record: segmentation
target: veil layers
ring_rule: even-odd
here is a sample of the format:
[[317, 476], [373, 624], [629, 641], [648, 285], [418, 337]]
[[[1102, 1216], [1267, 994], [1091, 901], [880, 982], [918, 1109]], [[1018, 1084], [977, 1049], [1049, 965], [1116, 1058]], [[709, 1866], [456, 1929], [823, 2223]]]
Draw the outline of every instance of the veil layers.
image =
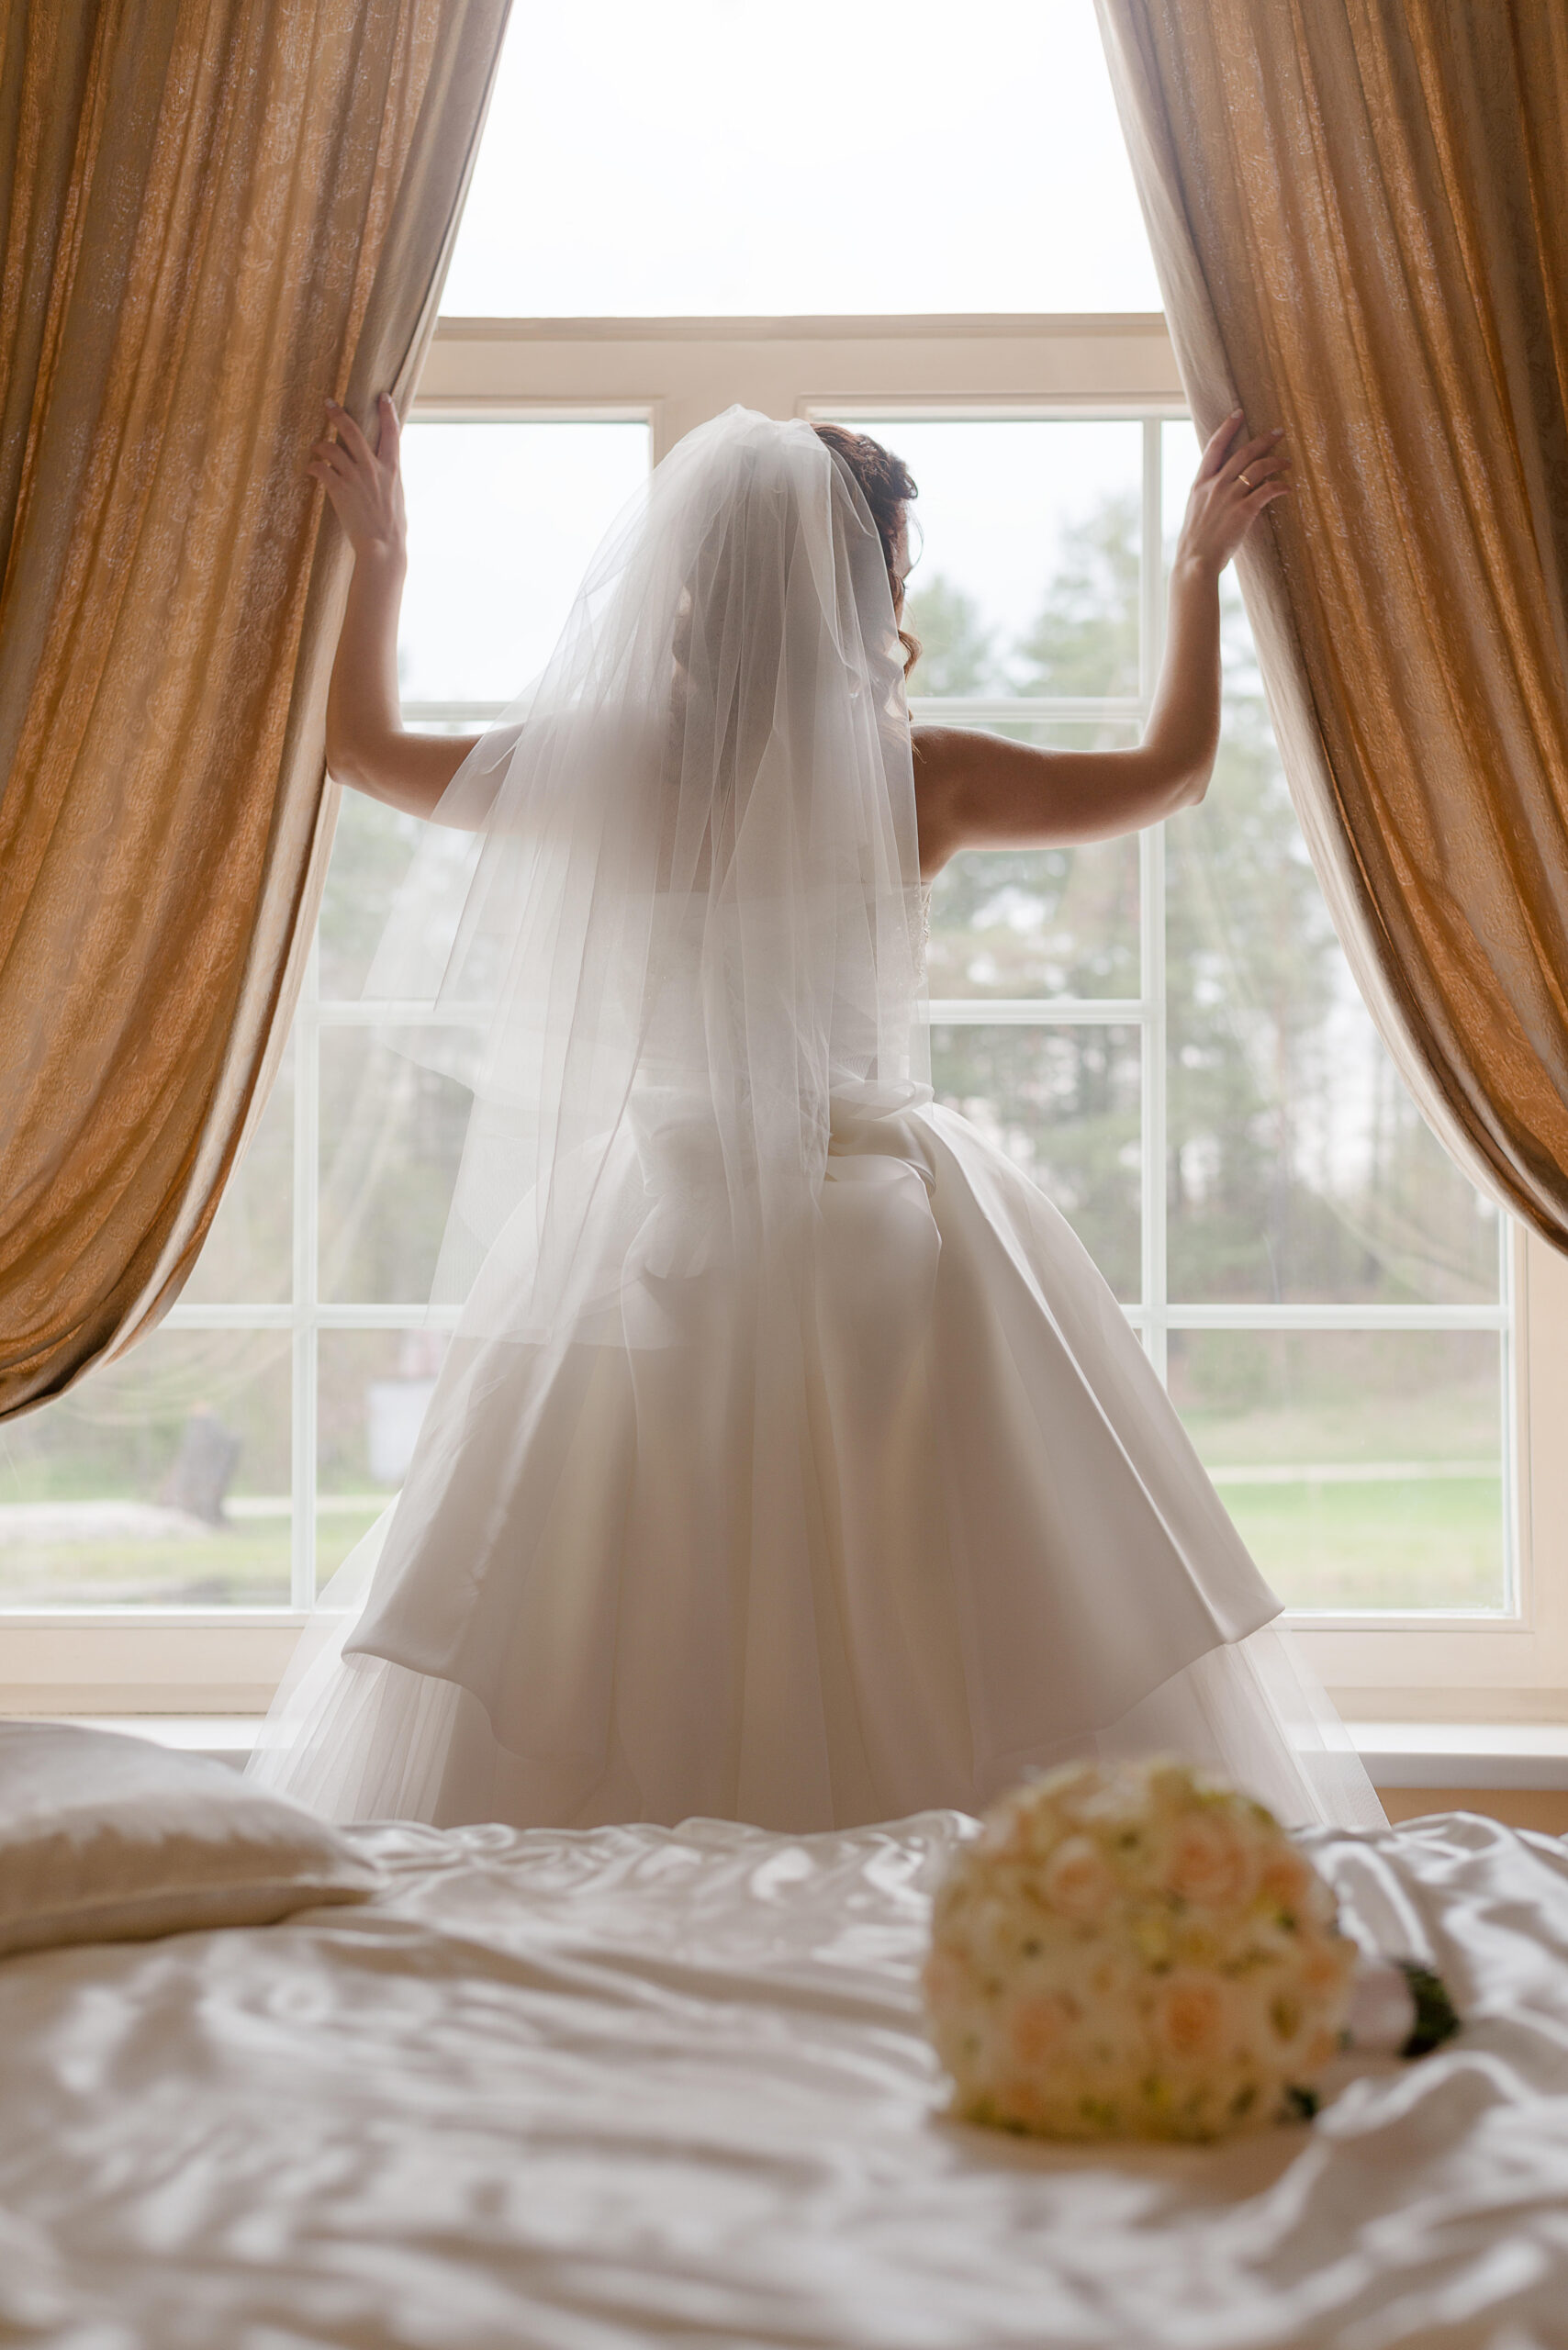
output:
[[[421, 852], [370, 975], [371, 994], [434, 1001], [442, 1027], [425, 1033], [420, 1055], [468, 1082], [476, 1099], [438, 1285], [459, 1299], [502, 1232], [530, 1258], [526, 1305], [512, 1297], [490, 1334], [547, 1342], [586, 1311], [701, 1262], [758, 1265], [794, 1249], [822, 1180], [834, 1097], [859, 1090], [867, 1103], [898, 1107], [928, 1093], [920, 966], [922, 927], [913, 771], [900, 643], [878, 533], [851, 480], [805, 422], [780, 425], [737, 408], [686, 438], [596, 555], [553, 660], [505, 723], [483, 739], [448, 789], [438, 819], [481, 834], [476, 868], [457, 875], [439, 834]], [[648, 1201], [625, 1192], [613, 1231], [603, 1212], [611, 1163], [630, 1146], [644, 1162]], [[465, 885], [454, 934], [439, 918], [457, 878]]]
[[440, 814], [478, 831], [465, 866], [432, 835], [371, 974], [373, 994], [437, 1003], [420, 1051], [472, 1085], [476, 1102], [440, 1274], [464, 1308], [401, 1496], [335, 1584], [279, 1701], [257, 1769], [330, 1812], [568, 1825], [712, 1813], [798, 1831], [987, 1800], [1023, 1767], [1128, 1733], [1231, 1766], [1290, 1819], [1378, 1816], [1348, 1742], [1284, 1707], [1277, 1605], [1232, 1529], [1127, 1322], [1060, 1217], [1014, 1167], [930, 1097], [913, 767], [900, 645], [879, 536], [847, 472], [810, 429], [733, 410], [683, 442], [596, 559], [550, 667], [456, 776]]

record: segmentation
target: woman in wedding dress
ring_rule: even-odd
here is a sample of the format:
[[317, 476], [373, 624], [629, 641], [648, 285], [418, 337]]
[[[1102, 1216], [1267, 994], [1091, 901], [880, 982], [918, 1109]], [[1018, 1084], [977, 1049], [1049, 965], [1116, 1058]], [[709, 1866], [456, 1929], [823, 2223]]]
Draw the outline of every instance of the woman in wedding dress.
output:
[[1076, 1753], [1170, 1749], [1227, 1772], [1292, 1822], [1380, 1820], [1377, 1800], [1117, 1304], [1060, 1215], [1014, 1165], [931, 1094], [924, 999], [925, 886], [960, 848], [1081, 841], [1142, 827], [1201, 798], [1218, 739], [1218, 574], [1286, 478], [1277, 442], [1229, 419], [1204, 453], [1174, 561], [1165, 669], [1139, 748], [1079, 755], [909, 722], [902, 619], [909, 476], [865, 436], [731, 409], [678, 445], [598, 554], [552, 662], [505, 722], [471, 743], [401, 730], [394, 656], [404, 547], [396, 416], [384, 400], [375, 450], [341, 409], [313, 461], [357, 556], [329, 708], [329, 763], [338, 778], [433, 821], [370, 978], [370, 994], [436, 1002], [418, 1051], [475, 1093], [441, 1274], [465, 1303], [402, 1492], [324, 1595], [251, 1767], [331, 1816], [572, 1826], [717, 1815], [797, 1832], [987, 1802], [1026, 1768]]

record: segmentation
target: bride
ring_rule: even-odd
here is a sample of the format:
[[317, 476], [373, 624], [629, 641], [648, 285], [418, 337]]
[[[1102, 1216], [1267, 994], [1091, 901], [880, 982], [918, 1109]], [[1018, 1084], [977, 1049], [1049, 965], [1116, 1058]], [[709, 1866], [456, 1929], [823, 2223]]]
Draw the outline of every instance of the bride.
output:
[[733, 409], [687, 437], [599, 552], [551, 663], [506, 722], [471, 742], [402, 731], [394, 658], [405, 543], [395, 414], [383, 399], [375, 449], [341, 408], [312, 460], [356, 559], [328, 711], [328, 762], [338, 779], [433, 822], [370, 979], [372, 995], [436, 1000], [420, 1053], [465, 1078], [475, 1100], [442, 1261], [465, 1304], [400, 1496], [328, 1589], [274, 1708], [252, 1770], [332, 1815], [573, 1826], [718, 1815], [798, 1832], [988, 1801], [1025, 1768], [1078, 1752], [1170, 1749], [1228, 1772], [1292, 1822], [1380, 1820], [1377, 1800], [1114, 1299], [1058, 1212], [928, 1084], [924, 887], [960, 848], [1086, 841], [1148, 825], [1202, 797], [1218, 739], [1218, 576], [1263, 508], [1288, 489], [1277, 432], [1251, 439], [1233, 415], [1204, 452], [1173, 563], [1166, 664], [1138, 748], [1078, 755], [908, 721], [902, 620], [910, 476], [865, 435]]

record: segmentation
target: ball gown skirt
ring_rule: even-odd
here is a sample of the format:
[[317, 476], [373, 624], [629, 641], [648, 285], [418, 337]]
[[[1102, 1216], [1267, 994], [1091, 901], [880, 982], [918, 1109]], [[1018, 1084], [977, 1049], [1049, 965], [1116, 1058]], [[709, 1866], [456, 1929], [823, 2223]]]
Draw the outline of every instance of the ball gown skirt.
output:
[[712, 1241], [701, 1186], [666, 1128], [662, 1150], [629, 1133], [602, 1180], [653, 1206], [639, 1280], [583, 1315], [566, 1346], [521, 1340], [532, 1246], [526, 1202], [489, 1252], [450, 1349], [401, 1494], [326, 1589], [251, 1768], [331, 1817], [571, 1826], [716, 1815], [801, 1833], [949, 1807], [978, 1810], [1028, 1768], [1082, 1753], [1172, 1751], [1221, 1770], [1293, 1823], [1376, 1824], [1383, 1813], [1350, 1740], [1289, 1635], [1126, 1316], [1061, 1215], [1014, 1164], [946, 1108], [836, 1102], [819, 1205], [789, 1294], [764, 1296]]

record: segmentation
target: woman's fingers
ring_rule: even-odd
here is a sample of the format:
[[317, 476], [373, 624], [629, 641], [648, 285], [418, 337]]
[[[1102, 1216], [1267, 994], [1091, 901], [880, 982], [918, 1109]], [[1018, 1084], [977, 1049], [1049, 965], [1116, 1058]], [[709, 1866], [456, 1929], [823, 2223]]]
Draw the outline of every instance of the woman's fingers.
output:
[[1217, 474], [1221, 469], [1243, 424], [1244, 411], [1238, 408], [1229, 414], [1211, 436], [1204, 447], [1201, 457], [1197, 478], [1202, 480]]
[[1246, 498], [1257, 487], [1281, 471], [1286, 463], [1279, 450], [1284, 428], [1275, 428], [1256, 436], [1244, 437], [1243, 411], [1237, 409], [1222, 422], [1204, 447], [1196, 479], [1197, 485], [1225, 486], [1235, 482]]
[[1190, 500], [1181, 544], [1221, 568], [1231, 560], [1263, 509], [1279, 498], [1294, 496], [1290, 460], [1283, 448], [1283, 427], [1249, 436], [1241, 410], [1233, 410], [1211, 437], [1204, 450]]
[[328, 412], [342, 443], [358, 462], [367, 464], [373, 462], [374, 453], [365, 436], [353, 417], [336, 402], [327, 402]]
[[306, 469], [308, 476], [320, 483], [333, 509], [342, 514], [343, 477], [318, 461], [308, 465]]
[[1219, 479], [1235, 481], [1244, 476], [1249, 481], [1258, 477], [1260, 466], [1277, 453], [1282, 435], [1282, 428], [1276, 428], [1238, 447], [1226, 460], [1221, 470]]
[[378, 398], [378, 429], [376, 454], [381, 462], [396, 471], [398, 463], [400, 443], [400, 431], [395, 407], [389, 394], [383, 392]]

